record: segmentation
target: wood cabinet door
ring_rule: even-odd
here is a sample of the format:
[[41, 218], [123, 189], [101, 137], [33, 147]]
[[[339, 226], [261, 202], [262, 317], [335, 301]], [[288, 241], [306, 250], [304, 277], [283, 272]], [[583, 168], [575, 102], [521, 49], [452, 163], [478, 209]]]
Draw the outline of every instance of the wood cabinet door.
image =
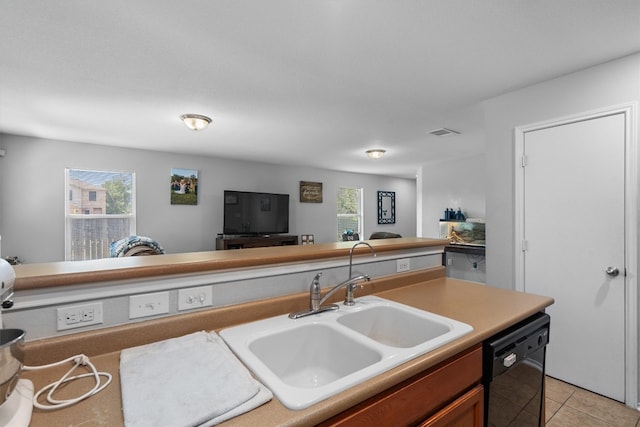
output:
[[482, 369], [482, 355], [481, 346], [480, 345], [453, 357], [429, 370], [410, 379], [320, 424], [319, 427], [335, 427], [404, 426], [415, 425], [425, 419], [431, 414], [435, 415], [445, 408], [447, 404], [481, 381]]

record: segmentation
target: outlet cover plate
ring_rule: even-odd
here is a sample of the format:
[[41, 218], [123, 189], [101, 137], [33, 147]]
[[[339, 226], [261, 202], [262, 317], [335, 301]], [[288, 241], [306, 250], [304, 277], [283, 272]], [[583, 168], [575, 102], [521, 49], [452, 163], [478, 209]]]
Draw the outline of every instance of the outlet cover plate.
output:
[[79, 305], [61, 307], [57, 308], [57, 330], [59, 331], [83, 327], [103, 323], [103, 307], [102, 302], [96, 302], [94, 303], [81, 304]]
[[213, 304], [212, 297], [212, 286], [201, 286], [192, 288], [180, 289], [178, 292], [178, 310], [180, 311], [193, 309], [211, 306]]
[[397, 262], [397, 272], [405, 272], [410, 270], [410, 258], [404, 258], [402, 259], [398, 259]]

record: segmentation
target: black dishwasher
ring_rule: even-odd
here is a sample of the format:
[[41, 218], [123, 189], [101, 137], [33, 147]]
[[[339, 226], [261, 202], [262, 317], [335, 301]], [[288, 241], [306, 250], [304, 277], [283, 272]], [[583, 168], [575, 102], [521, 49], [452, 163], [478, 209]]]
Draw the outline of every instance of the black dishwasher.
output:
[[550, 316], [544, 313], [538, 313], [483, 342], [483, 382], [485, 389], [485, 427], [539, 427], [545, 425], [542, 418], [544, 401], [545, 353], [549, 338]]

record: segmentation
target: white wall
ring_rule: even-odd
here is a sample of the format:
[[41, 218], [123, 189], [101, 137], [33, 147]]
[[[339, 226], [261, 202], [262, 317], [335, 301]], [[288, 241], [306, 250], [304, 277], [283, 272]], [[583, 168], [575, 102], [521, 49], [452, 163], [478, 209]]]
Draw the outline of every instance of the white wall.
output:
[[[515, 281], [514, 261], [515, 253], [514, 230], [514, 181], [515, 177], [514, 140], [514, 131], [516, 127], [563, 117], [639, 100], [640, 96], [640, 53], [631, 56], [590, 68], [488, 100], [484, 102], [485, 116], [487, 171], [486, 177], [487, 261], [487, 283], [504, 288], [513, 289]], [[566, 159], [569, 166], [572, 159]]]
[[[82, 169], [108, 169], [136, 172], [137, 188], [137, 234], [154, 238], [170, 253], [214, 250], [216, 234], [222, 232], [223, 218], [222, 201], [224, 189], [286, 193], [290, 194], [290, 234], [314, 234], [316, 243], [335, 242], [336, 214], [335, 194], [338, 186], [360, 186], [364, 188], [365, 219], [365, 237], [376, 231], [389, 231], [409, 237], [416, 235], [416, 180], [340, 172], [293, 166], [283, 166], [199, 156], [92, 145], [4, 134], [0, 134], [0, 149], [6, 150], [6, 157], [0, 157], [0, 231], [3, 257], [16, 255], [30, 263], [64, 260], [64, 169], [68, 167]], [[199, 170], [198, 206], [170, 205], [169, 177], [172, 167]], [[396, 225], [377, 225], [377, 191], [396, 191]], [[299, 203], [299, 185], [300, 181], [323, 182], [323, 203]]]
[[461, 209], [465, 214], [467, 218], [485, 218], [485, 188], [486, 162], [485, 155], [481, 155], [447, 161], [435, 162], [421, 165], [418, 176], [421, 197], [419, 207], [421, 212], [418, 218], [418, 224], [419, 236], [426, 237], [439, 236], [439, 219], [443, 219], [445, 208]]
[[[514, 128], [584, 113], [640, 100], [640, 53], [629, 56], [488, 100], [484, 104], [485, 118], [487, 169], [487, 190], [486, 194], [487, 216], [486, 280], [488, 284], [512, 290], [515, 285], [515, 194], [514, 187], [516, 163], [514, 149]], [[640, 360], [635, 360], [635, 372], [630, 372], [632, 383], [636, 383]], [[635, 356], [636, 337], [627, 340], [632, 349], [627, 351]], [[562, 256], [562, 247], [548, 249]], [[571, 159], [567, 159], [568, 168], [584, 166], [571, 164]], [[635, 117], [631, 126], [637, 127], [640, 117]], [[593, 173], [599, 173], [598, 168], [592, 168]], [[636, 277], [636, 272], [631, 272], [631, 278]], [[637, 307], [637, 301], [628, 305]], [[632, 308], [630, 316], [636, 316]]]

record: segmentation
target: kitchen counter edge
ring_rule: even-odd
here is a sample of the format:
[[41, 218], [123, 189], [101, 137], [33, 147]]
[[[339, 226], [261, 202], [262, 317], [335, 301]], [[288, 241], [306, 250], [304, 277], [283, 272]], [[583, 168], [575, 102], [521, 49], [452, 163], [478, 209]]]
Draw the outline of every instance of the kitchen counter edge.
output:
[[[412, 360], [308, 408], [300, 411], [287, 410], [276, 398], [260, 407], [220, 425], [228, 426], [278, 425], [283, 426], [300, 426], [317, 424], [429, 368], [478, 344], [504, 329], [553, 304], [551, 298], [496, 288], [476, 283], [444, 277], [444, 268], [437, 267], [421, 274], [400, 275], [396, 278], [373, 281], [363, 294], [373, 294], [471, 324], [474, 328], [473, 332], [440, 348]], [[101, 408], [111, 423], [122, 421], [120, 387], [118, 371], [120, 353], [107, 345], [101, 353], [100, 341], [119, 336], [129, 345], [133, 340], [138, 345], [160, 339], [168, 327], [173, 327], [173, 334], [177, 336], [199, 329], [219, 330], [246, 321], [246, 311], [260, 318], [275, 315], [273, 310], [280, 312], [300, 305], [309, 296], [301, 294], [193, 313], [118, 327], [27, 343], [27, 364], [44, 363], [40, 358], [58, 356], [77, 347], [92, 335], [93, 361], [99, 368], [114, 374], [114, 382], [103, 392], [75, 406], [50, 413], [34, 410], [31, 427], [50, 425], [63, 425], [87, 422], [86, 417]], [[33, 380], [37, 391], [55, 377], [54, 372], [42, 373], [31, 372], [22, 376]]]
[[[233, 269], [267, 266], [332, 258], [344, 258], [348, 256], [354, 241], [308, 245], [300, 245], [253, 248], [237, 250], [222, 250], [148, 256], [140, 256], [113, 258], [83, 261], [69, 261], [13, 265], [16, 275], [14, 289], [18, 291], [90, 283], [141, 279], [150, 277], [177, 276]], [[432, 248], [444, 251], [444, 247], [449, 241], [438, 239], [410, 237], [409, 238], [379, 239], [366, 241], [379, 253], [426, 248]], [[366, 247], [358, 247], [354, 253], [366, 252]]]

